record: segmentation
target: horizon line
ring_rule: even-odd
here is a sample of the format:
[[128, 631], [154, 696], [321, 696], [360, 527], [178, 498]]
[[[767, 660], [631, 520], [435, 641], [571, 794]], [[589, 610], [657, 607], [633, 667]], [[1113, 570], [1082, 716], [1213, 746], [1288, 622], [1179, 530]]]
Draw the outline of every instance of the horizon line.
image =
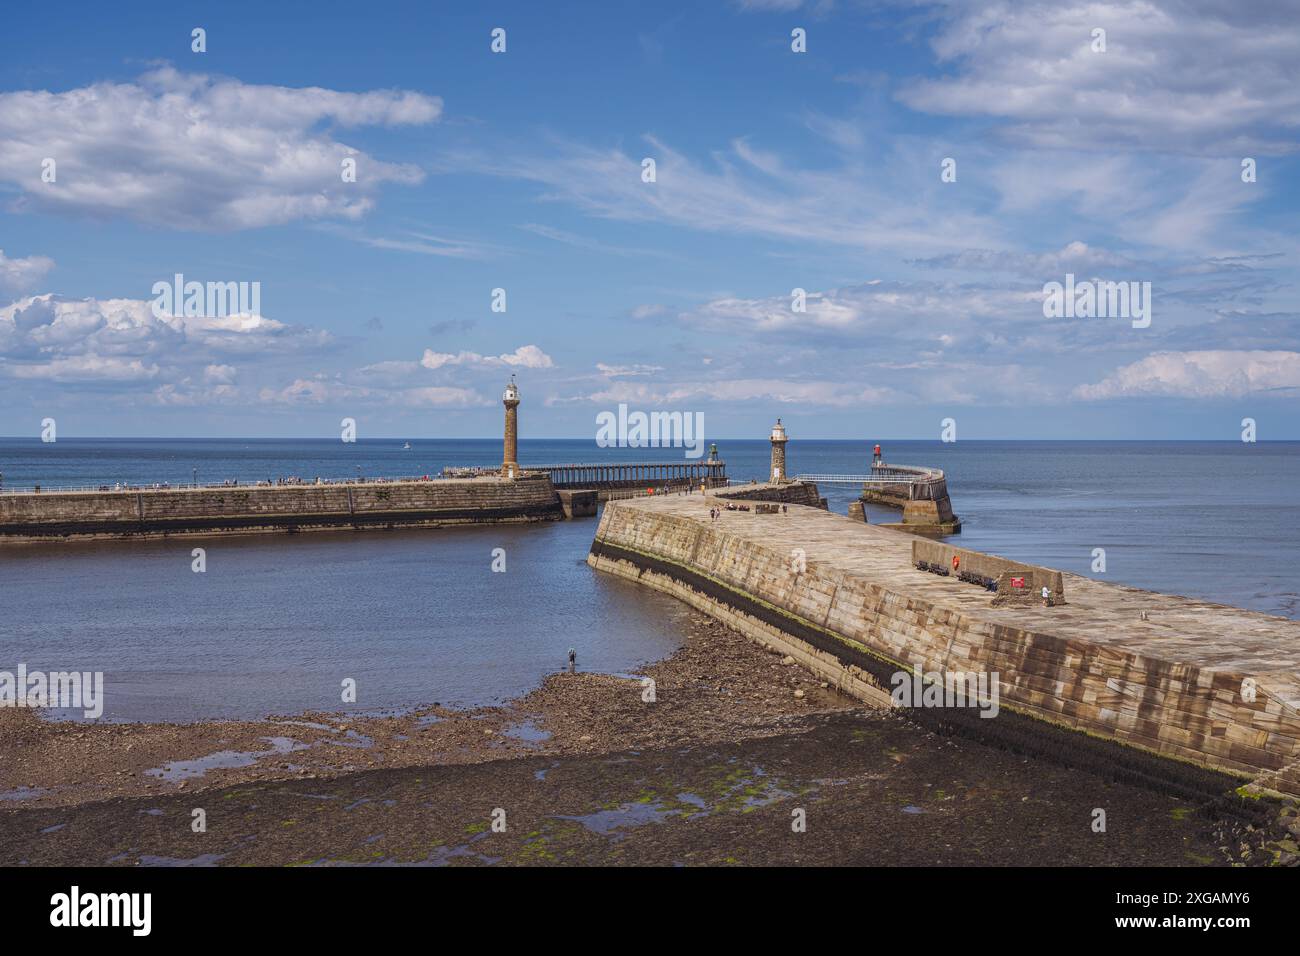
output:
[[[1129, 443], [1191, 443], [1266, 444], [1299, 443], [1300, 438], [1259, 439], [1253, 442], [1243, 442], [1238, 438], [1022, 438], [967, 438], [946, 442], [938, 438], [885, 437], [881, 438], [827, 438], [806, 437], [790, 437], [789, 442], [809, 441], [850, 443], [918, 442], [952, 444], [1007, 441], [1011, 442], [1078, 443], [1096, 442]], [[256, 436], [222, 435], [201, 437], [165, 435], [127, 435], [111, 436], [73, 435], [51, 442], [43, 442], [39, 436], [0, 436], [0, 441], [32, 442], [38, 444], [57, 444], [61, 441], [173, 441], [193, 442], [214, 441], [297, 441], [306, 442], [323, 441], [336, 442], [340, 439], [323, 436]], [[483, 441], [502, 442], [502, 436], [464, 436], [422, 437], [398, 434], [357, 439], [349, 444], [395, 441]], [[589, 436], [550, 436], [518, 439], [521, 444], [528, 442], [561, 441], [596, 442]], [[703, 440], [703, 444], [729, 442], [769, 442], [767, 437], [752, 438], [733, 436]], [[678, 448], [682, 445], [608, 445], [615, 450], [633, 448]]]

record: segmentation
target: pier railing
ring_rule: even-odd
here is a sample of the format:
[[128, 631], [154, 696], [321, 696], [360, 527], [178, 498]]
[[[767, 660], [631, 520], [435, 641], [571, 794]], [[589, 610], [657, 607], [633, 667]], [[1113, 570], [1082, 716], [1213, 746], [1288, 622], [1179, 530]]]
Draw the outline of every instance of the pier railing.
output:
[[[526, 473], [547, 473], [557, 489], [612, 488], [637, 488], [667, 483], [689, 484], [702, 483], [713, 485], [726, 480], [725, 462], [715, 460], [701, 461], [606, 463], [521, 464], [521, 470]], [[449, 477], [470, 477], [481, 474], [493, 473], [497, 469], [481, 468], [445, 468], [442, 475]]]
[[909, 500], [917, 501], [926, 500], [937, 501], [947, 496], [945, 472], [936, 468], [899, 465], [891, 465], [880, 462], [872, 465], [873, 487], [886, 486], [883, 490], [897, 488], [900, 492], [904, 489]]
[[856, 484], [884, 494], [915, 501], [924, 500], [937, 501], [947, 496], [945, 473], [941, 469], [926, 467], [873, 463], [871, 472], [867, 474], [798, 474], [795, 479], [823, 484]]

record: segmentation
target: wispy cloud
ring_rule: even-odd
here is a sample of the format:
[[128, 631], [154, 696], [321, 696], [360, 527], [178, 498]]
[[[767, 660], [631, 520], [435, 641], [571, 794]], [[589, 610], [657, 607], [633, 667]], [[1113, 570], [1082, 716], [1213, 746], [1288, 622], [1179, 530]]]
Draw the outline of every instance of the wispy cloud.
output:
[[[1295, 83], [1295, 64], [1300, 61], [1300, 35], [1294, 28], [1296, 8], [1290, 3], [1262, 2], [1248, 5], [1224, 0], [1117, 0], [1079, 3], [1054, 0], [1015, 0], [976, 4], [947, 0], [924, 5], [941, 13], [931, 46], [945, 75], [915, 80], [900, 91], [900, 101], [917, 110], [957, 117], [987, 116], [1005, 121], [1004, 133], [1015, 141], [1039, 147], [1110, 153], [1119, 148], [1234, 156], [1295, 151], [1295, 129], [1300, 125], [1300, 86]], [[1093, 30], [1105, 30], [1106, 52], [1093, 52]]]
[[324, 224], [318, 227], [320, 231], [375, 248], [424, 255], [463, 259], [490, 259], [507, 251], [499, 245], [413, 232], [403, 233], [400, 238], [373, 236], [352, 228], [329, 224]]
[[[634, 222], [659, 222], [701, 230], [870, 249], [947, 250], [984, 239], [992, 243], [999, 230], [992, 220], [942, 201], [936, 164], [927, 162], [923, 172], [915, 157], [904, 152], [877, 157], [878, 165], [847, 156], [839, 167], [818, 169], [791, 165], [787, 159], [741, 138], [711, 153], [707, 163], [694, 160], [657, 137], [647, 135], [645, 151], [637, 155], [617, 148], [606, 149], [560, 140], [549, 154], [488, 155], [467, 153], [447, 155], [441, 167], [447, 171], [487, 173], [536, 183], [544, 188], [543, 199], [569, 202], [597, 217]], [[656, 159], [656, 182], [642, 182], [642, 158]]]

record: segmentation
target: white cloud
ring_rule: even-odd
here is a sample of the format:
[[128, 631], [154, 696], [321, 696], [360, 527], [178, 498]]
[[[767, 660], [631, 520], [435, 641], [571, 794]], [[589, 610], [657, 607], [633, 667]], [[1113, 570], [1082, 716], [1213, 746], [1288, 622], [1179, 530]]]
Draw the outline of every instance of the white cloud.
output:
[[[37, 383], [114, 393], [114, 400], [152, 402], [158, 405], [196, 407], [223, 405], [439, 407], [468, 408], [493, 404], [473, 389], [431, 381], [432, 373], [416, 361], [382, 361], [348, 372], [284, 372], [285, 360], [315, 358], [333, 351], [334, 338], [326, 331], [288, 324], [259, 315], [232, 315], [212, 317], [154, 316], [151, 301], [74, 299], [48, 294], [24, 298], [0, 310], [0, 380], [23, 382], [25, 390]], [[481, 367], [551, 368], [551, 359], [535, 346], [525, 346], [502, 356], [479, 358]], [[238, 365], [222, 359], [239, 355]]]
[[26, 297], [0, 309], [0, 378], [32, 383], [82, 387], [100, 392], [111, 387], [124, 396], [148, 387], [155, 402], [167, 405], [195, 405], [227, 403], [252, 396], [237, 387], [238, 368], [219, 359], [238, 354], [246, 363], [272, 363], [287, 356], [315, 354], [329, 349], [334, 343], [329, 333], [253, 315], [201, 317], [154, 316], [151, 301], [127, 299], [70, 299], [52, 294]]
[[672, 254], [660, 249], [632, 247], [613, 244], [603, 240], [590, 238], [550, 226], [536, 223], [525, 223], [518, 226], [519, 229], [549, 240], [599, 254], [641, 258], [673, 258]]
[[[914, 344], [938, 340], [938, 335], [980, 325], [978, 320], [1017, 321], [1042, 321], [1042, 288], [1025, 288], [963, 285], [953, 283], [873, 282], [822, 291], [808, 290], [803, 313], [793, 311], [790, 295], [754, 299], [734, 298], [715, 299], [678, 315], [679, 320], [689, 328], [727, 331], [788, 332], [818, 330], [860, 335], [903, 334]], [[923, 320], [923, 328], [918, 328], [918, 320]]]
[[[338, 92], [317, 87], [299, 88], [246, 84], [233, 79], [181, 73], [168, 66], [143, 75], [134, 83], [101, 83], [60, 93], [37, 91], [0, 92], [0, 178], [22, 191], [17, 207], [132, 219], [167, 228], [229, 230], [260, 227], [305, 219], [357, 219], [373, 207], [378, 187], [385, 182], [418, 183], [424, 176], [417, 166], [380, 162], [317, 129], [324, 120], [345, 127], [433, 123], [441, 116], [441, 99], [409, 91]], [[342, 182], [341, 162], [349, 156], [357, 162], [356, 183]], [[41, 182], [42, 161], [54, 158], [58, 175], [54, 183]]]
[[327, 376], [322, 375], [312, 378], [300, 378], [281, 388], [264, 388], [258, 393], [259, 402], [270, 405], [299, 406], [318, 406], [347, 404], [416, 407], [449, 407], [464, 408], [485, 406], [493, 404], [470, 389], [444, 386], [432, 386], [398, 389], [377, 389], [349, 384]]
[[365, 389], [330, 381], [321, 377], [312, 379], [299, 378], [279, 389], [267, 387], [260, 390], [258, 397], [260, 401], [267, 404], [288, 405], [320, 405], [330, 402], [359, 399], [367, 393]]
[[666, 314], [670, 311], [667, 306], [659, 304], [645, 304], [634, 307], [631, 311], [632, 318], [640, 320], [654, 318]]
[[624, 402], [645, 407], [680, 408], [685, 405], [701, 405], [713, 402], [742, 402], [760, 400], [786, 404], [840, 407], [850, 407], [868, 404], [887, 404], [899, 401], [903, 396], [889, 388], [850, 383], [755, 378], [655, 384], [615, 380], [595, 392], [552, 400], [550, 404], [588, 403], [609, 405]]
[[1300, 388], [1300, 353], [1289, 351], [1263, 351], [1206, 350], [1182, 352], [1159, 352], [1119, 369], [1099, 383], [1078, 386], [1074, 391], [1074, 396], [1088, 401], [1137, 396], [1164, 396], [1199, 399], [1214, 398], [1236, 398], [1255, 393], [1278, 392], [1294, 395]]
[[38, 285], [41, 280], [55, 265], [54, 260], [43, 256], [32, 256], [24, 258], [8, 258], [0, 248], [0, 286], [8, 289], [13, 292], [23, 292]]
[[419, 362], [402, 360], [389, 360], [367, 365], [357, 370], [353, 377], [360, 381], [383, 386], [395, 387], [414, 381], [421, 373], [421, 366]]
[[604, 363], [597, 363], [597, 369], [601, 375], [610, 378], [650, 375], [664, 370], [662, 366], [644, 364], [622, 365], [611, 365]]
[[915, 264], [964, 271], [1000, 271], [1039, 278], [1056, 276], [1070, 271], [1087, 274], [1089, 270], [1130, 268], [1135, 265], [1134, 261], [1118, 253], [1076, 240], [1068, 243], [1060, 250], [1041, 253], [967, 249], [957, 253], [927, 259], [913, 260]]
[[479, 353], [464, 351], [457, 353], [441, 353], [426, 349], [420, 363], [424, 368], [437, 369], [449, 366], [488, 367], [518, 367], [534, 369], [554, 367], [554, 363], [550, 356], [535, 345], [526, 345], [518, 348], [513, 352], [494, 356], [486, 356]]
[[[552, 155], [450, 154], [444, 161], [445, 170], [493, 174], [537, 183], [545, 188], [544, 198], [568, 201], [598, 217], [635, 222], [657, 221], [700, 230], [871, 249], [930, 251], [992, 240], [999, 227], [994, 220], [956, 206], [944, 195], [930, 159], [934, 144], [899, 138], [892, 139], [888, 153], [871, 157], [845, 147], [845, 129], [822, 122], [814, 130], [840, 153], [840, 161], [828, 168], [798, 168], [742, 138], [733, 139], [727, 148], [710, 151], [707, 162], [697, 162], [655, 136], [645, 136], [646, 148], [636, 153], [563, 142]], [[641, 159], [648, 154], [657, 160], [657, 180], [653, 185], [641, 182]]]
[[373, 248], [457, 259], [486, 259], [504, 251], [503, 247], [468, 240], [458, 239], [416, 232], [404, 233], [402, 238], [380, 237], [367, 235], [348, 228], [328, 224], [319, 227], [324, 231]]
[[187, 378], [179, 382], [162, 384], [152, 391], [152, 399], [157, 405], [183, 407], [204, 407], [208, 406], [237, 404], [243, 396], [239, 389], [230, 384], [211, 384], [203, 386], [196, 386]]
[[122, 383], [147, 381], [156, 378], [161, 370], [156, 364], [144, 364], [140, 359], [128, 359], [82, 355], [41, 362], [18, 364], [8, 364], [3, 366], [8, 375], [20, 379], [38, 379], [59, 383], [94, 382], [109, 382]]
[[396, 403], [416, 407], [488, 407], [495, 404], [471, 390], [465, 388], [442, 386], [427, 386], [398, 391], [395, 396]]
[[735, 0], [736, 6], [740, 9], [747, 12], [787, 12], [795, 10], [802, 6], [803, 0]]
[[71, 356], [150, 357], [168, 361], [210, 364], [206, 359], [222, 353], [261, 356], [316, 351], [334, 344], [329, 332], [288, 324], [261, 316], [244, 314], [210, 317], [155, 316], [152, 301], [128, 299], [72, 299], [48, 293], [21, 299], [0, 310], [0, 356], [16, 362]]
[[[1011, 137], [1034, 146], [1108, 152], [1119, 147], [1225, 155], [1252, 155], [1241, 150], [1294, 151], [1294, 130], [1300, 123], [1300, 86], [1295, 81], [1295, 64], [1300, 61], [1300, 32], [1296, 32], [1294, 4], [1224, 0], [1117, 0], [1094, 2], [1051, 0], [1008, 0], [976, 4], [952, 0], [932, 5], [943, 12], [931, 45], [945, 75], [916, 81], [901, 91], [900, 99], [914, 109], [957, 117], [990, 116], [1006, 120]], [[1092, 51], [1092, 30], [1106, 30], [1106, 53]]]

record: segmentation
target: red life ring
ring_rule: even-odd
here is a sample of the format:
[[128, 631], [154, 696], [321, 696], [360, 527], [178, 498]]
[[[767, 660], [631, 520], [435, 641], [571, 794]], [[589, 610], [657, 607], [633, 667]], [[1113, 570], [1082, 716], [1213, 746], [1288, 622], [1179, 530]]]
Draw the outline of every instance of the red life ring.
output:
[[960, 559], [958, 555], [954, 554], [952, 561], [952, 566], [954, 570], [958, 569], [960, 565]]

